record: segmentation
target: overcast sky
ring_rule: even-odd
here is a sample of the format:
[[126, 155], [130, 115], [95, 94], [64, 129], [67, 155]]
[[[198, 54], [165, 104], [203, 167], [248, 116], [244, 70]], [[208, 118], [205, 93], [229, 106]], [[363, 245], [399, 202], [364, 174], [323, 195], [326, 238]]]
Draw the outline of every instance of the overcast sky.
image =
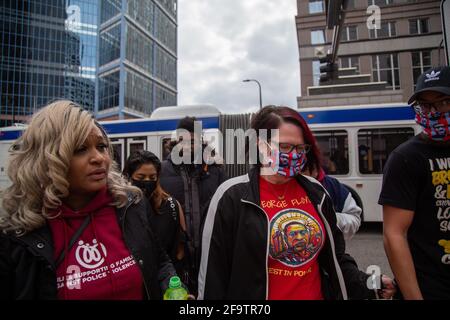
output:
[[259, 106], [259, 96], [257, 84], [253, 82], [243, 83], [242, 79], [251, 78], [261, 81], [263, 104], [281, 104], [296, 107], [296, 98], [300, 93], [299, 64], [295, 22], [296, 0], [178, 0], [178, 101], [178, 105], [210, 103], [218, 107], [222, 112], [235, 113], [258, 110]]

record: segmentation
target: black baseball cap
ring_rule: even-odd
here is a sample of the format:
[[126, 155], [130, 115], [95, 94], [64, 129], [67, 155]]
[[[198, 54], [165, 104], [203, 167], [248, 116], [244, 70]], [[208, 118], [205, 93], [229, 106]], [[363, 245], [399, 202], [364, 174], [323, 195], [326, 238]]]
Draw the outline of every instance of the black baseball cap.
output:
[[441, 66], [432, 68], [426, 71], [422, 74], [418, 78], [415, 91], [408, 101], [408, 104], [412, 104], [416, 99], [419, 94], [426, 91], [432, 91], [441, 93], [450, 96], [450, 66]]

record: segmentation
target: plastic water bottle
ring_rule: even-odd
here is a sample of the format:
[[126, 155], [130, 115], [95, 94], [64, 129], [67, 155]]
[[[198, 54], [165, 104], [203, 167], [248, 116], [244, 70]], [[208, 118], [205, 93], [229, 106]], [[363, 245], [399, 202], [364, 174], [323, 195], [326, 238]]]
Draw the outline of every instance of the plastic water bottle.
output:
[[179, 277], [177, 276], [173, 276], [172, 278], [171, 276], [169, 283], [169, 287], [164, 294], [163, 300], [187, 300], [188, 296], [188, 293], [186, 289], [181, 286], [181, 281]]

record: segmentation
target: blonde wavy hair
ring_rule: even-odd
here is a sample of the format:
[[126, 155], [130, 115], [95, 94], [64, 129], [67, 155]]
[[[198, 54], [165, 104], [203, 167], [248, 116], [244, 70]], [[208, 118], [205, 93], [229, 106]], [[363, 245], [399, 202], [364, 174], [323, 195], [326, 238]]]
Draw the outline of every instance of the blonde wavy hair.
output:
[[[3, 209], [0, 215], [0, 228], [5, 232], [13, 231], [20, 235], [44, 226], [50, 217], [50, 211], [60, 207], [63, 199], [69, 195], [69, 183], [67, 179], [70, 163], [75, 150], [82, 146], [93, 127], [97, 125], [105, 136], [109, 146], [110, 142], [104, 131], [95, 121], [91, 114], [71, 101], [64, 100], [51, 103], [33, 115], [27, 129], [23, 133], [11, 146], [7, 173], [13, 185], [3, 191], [1, 196]], [[121, 176], [116, 163], [112, 161], [107, 180], [107, 187], [114, 200], [113, 205], [120, 208], [126, 205], [129, 194], [134, 194], [138, 202], [142, 197], [142, 192], [136, 187], [132, 186]], [[108, 148], [111, 159], [113, 159], [112, 148]]]

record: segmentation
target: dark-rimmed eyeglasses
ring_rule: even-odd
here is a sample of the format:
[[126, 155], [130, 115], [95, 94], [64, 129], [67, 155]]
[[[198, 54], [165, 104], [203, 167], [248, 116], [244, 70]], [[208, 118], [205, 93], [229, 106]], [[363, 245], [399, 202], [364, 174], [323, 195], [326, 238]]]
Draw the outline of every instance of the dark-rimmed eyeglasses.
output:
[[310, 151], [311, 147], [311, 145], [307, 144], [301, 144], [295, 145], [288, 143], [279, 143], [279, 149], [280, 151], [285, 153], [289, 153], [295, 150], [298, 153], [307, 153]]
[[416, 112], [420, 113], [423, 112], [427, 113], [432, 112], [442, 112], [442, 108], [446, 107], [446, 106], [450, 105], [450, 99], [446, 98], [438, 101], [429, 102], [419, 101], [415, 101], [413, 105], [412, 106]]

